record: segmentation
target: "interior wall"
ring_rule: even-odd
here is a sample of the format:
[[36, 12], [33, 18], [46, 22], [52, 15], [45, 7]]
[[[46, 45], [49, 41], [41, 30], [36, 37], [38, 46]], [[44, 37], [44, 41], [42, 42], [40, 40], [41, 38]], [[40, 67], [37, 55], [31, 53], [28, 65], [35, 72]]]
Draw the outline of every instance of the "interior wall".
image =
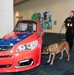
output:
[[[32, 0], [28, 1], [24, 3], [14, 6], [15, 14], [15, 25], [18, 19], [17, 20], [16, 16], [22, 16], [26, 19], [31, 19], [31, 15], [34, 13], [43, 12], [48, 11], [49, 13], [49, 10], [52, 14], [52, 29], [47, 29], [43, 30], [46, 32], [50, 32], [59, 33], [61, 26], [66, 17], [70, 16], [69, 15], [69, 12], [72, 10], [74, 10], [74, 0]], [[63, 28], [62, 33], [65, 33], [65, 30], [67, 29]], [[57, 21], [57, 24], [55, 25], [54, 26], [54, 21]]]
[[1, 38], [5, 35], [13, 30], [13, 0], [0, 0], [0, 38]]

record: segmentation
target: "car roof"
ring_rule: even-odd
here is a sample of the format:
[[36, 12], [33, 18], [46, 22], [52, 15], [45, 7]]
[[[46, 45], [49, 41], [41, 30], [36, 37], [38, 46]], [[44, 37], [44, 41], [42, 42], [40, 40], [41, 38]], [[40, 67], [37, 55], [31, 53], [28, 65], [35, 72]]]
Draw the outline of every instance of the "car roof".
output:
[[20, 20], [17, 22], [37, 22], [37, 20], [26, 20], [22, 19], [24, 20]]

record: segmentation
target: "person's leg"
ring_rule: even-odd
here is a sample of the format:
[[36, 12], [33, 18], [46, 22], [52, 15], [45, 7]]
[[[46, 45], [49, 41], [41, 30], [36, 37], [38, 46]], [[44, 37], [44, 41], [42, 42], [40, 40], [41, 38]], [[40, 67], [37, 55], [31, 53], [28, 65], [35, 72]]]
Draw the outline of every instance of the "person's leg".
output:
[[73, 30], [71, 28], [70, 33], [69, 39], [70, 49], [72, 49], [73, 43]]
[[69, 44], [70, 49], [72, 49], [73, 41], [73, 34], [71, 30], [67, 30], [66, 33], [66, 40]]
[[69, 43], [70, 49], [72, 49], [73, 43], [73, 34], [71, 34], [69, 39]]

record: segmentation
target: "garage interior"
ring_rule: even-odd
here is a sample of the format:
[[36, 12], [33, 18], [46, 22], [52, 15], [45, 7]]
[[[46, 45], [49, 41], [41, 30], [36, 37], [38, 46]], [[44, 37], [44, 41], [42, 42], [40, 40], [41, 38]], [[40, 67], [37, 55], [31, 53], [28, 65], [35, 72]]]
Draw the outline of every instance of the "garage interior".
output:
[[[43, 42], [42, 49], [49, 45], [54, 44], [52, 43], [57, 43], [63, 40], [65, 40], [65, 30], [66, 32], [65, 26], [63, 29], [61, 33], [59, 33], [60, 30], [63, 22], [65, 19], [65, 18], [69, 16], [69, 12], [72, 10], [74, 10], [74, 0], [54, 0], [56, 1], [52, 0], [43, 0], [45, 1], [41, 0], [13, 0], [14, 5], [13, 3], [14, 20], [13, 20], [14, 22], [10, 25], [14, 25], [9, 27], [11, 27], [11, 29], [10, 29], [6, 32], [5, 33], [3, 32], [0, 36], [1, 37], [5, 34], [13, 29], [18, 20], [18, 18], [16, 17], [20, 16], [18, 17], [23, 17], [23, 19], [31, 19], [31, 15], [34, 13], [44, 12], [47, 11], [52, 13], [52, 29], [44, 29]], [[60, 54], [57, 55], [54, 61], [54, 63], [51, 67], [51, 65], [47, 63], [48, 58], [48, 54], [42, 54], [42, 56], [41, 65], [34, 69], [28, 71], [15, 73], [0, 73], [0, 75], [74, 75], [74, 52], [72, 51], [70, 51], [71, 58], [70, 61], [67, 62], [67, 56], [65, 52], [64, 51], [64, 56], [62, 60], [59, 60]], [[56, 20], [56, 24], [55, 26], [55, 22]], [[5, 30], [8, 29], [7, 27]], [[74, 45], [73, 48], [71, 49], [74, 49]], [[1, 27], [3, 28], [5, 26]], [[1, 31], [2, 32], [2, 28]]]

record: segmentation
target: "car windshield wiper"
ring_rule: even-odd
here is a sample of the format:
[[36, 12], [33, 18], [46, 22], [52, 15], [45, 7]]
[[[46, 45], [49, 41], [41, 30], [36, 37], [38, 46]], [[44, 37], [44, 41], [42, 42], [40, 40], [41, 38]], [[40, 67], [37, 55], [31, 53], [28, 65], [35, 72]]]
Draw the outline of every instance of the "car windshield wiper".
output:
[[19, 30], [14, 30], [14, 32], [19, 32]]

